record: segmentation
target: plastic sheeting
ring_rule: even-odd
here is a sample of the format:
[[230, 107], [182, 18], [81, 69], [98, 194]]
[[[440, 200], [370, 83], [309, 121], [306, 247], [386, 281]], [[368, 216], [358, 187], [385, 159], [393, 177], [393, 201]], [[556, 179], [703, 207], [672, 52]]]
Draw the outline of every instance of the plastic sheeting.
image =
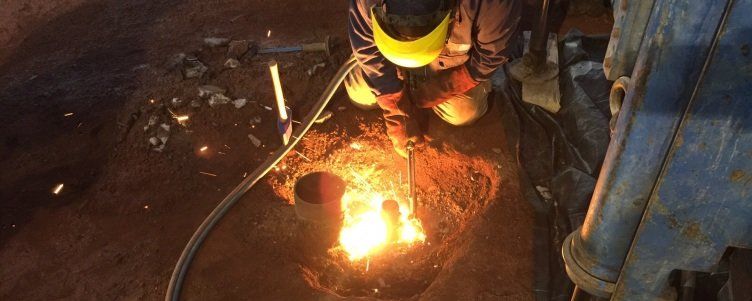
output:
[[[536, 300], [570, 300], [573, 285], [566, 275], [560, 253], [562, 242], [567, 235], [582, 225], [609, 141], [609, 122], [610, 116], [608, 100], [611, 83], [606, 80], [601, 63], [608, 41], [608, 36], [588, 37], [573, 29], [560, 42], [560, 66], [561, 110], [555, 114], [551, 114], [540, 108], [523, 102], [520, 96], [520, 84], [512, 80], [503, 72], [497, 72], [493, 79], [495, 93], [504, 115], [505, 128], [509, 131], [517, 131], [508, 136], [519, 138], [514, 146], [518, 151], [518, 161], [526, 175], [521, 175], [528, 184], [526, 196], [531, 202], [537, 214], [535, 232], [535, 250], [536, 282], [534, 286]], [[535, 190], [536, 186], [548, 188], [554, 197], [544, 198]]]

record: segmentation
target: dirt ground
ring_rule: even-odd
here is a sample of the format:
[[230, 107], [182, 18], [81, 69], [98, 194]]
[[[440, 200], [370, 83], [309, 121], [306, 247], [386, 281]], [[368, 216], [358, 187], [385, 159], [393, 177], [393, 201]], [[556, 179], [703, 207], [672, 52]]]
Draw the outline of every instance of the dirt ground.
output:
[[[163, 298], [175, 262], [194, 230], [217, 203], [280, 144], [273, 124], [273, 93], [265, 63], [273, 57], [280, 62], [286, 95], [297, 119], [305, 115], [346, 55], [346, 3], [339, 1], [235, 1], [11, 1], [0, 14], [0, 105], [0, 283], [0, 300], [157, 300]], [[335, 113], [333, 119], [314, 127], [300, 146], [238, 203], [207, 239], [190, 270], [182, 296], [187, 300], [263, 299], [270, 300], [323, 300], [352, 297], [439, 300], [530, 300], [532, 296], [532, 211], [520, 194], [514, 155], [506, 146], [497, 105], [473, 127], [452, 128], [432, 117], [429, 134], [434, 140], [418, 152], [418, 186], [423, 206], [420, 212], [428, 235], [427, 244], [373, 258], [367, 273], [362, 262], [351, 263], [337, 251], [318, 251], [308, 247], [312, 242], [301, 235], [291, 198], [291, 186], [300, 175], [315, 170], [343, 171], [350, 165], [373, 165], [393, 177], [404, 172], [403, 161], [390, 151], [378, 111], [363, 112], [350, 105], [343, 93], [336, 94], [329, 109]], [[250, 39], [262, 45], [284, 45], [321, 40], [327, 35], [334, 37], [339, 49], [331, 58], [320, 54], [259, 55], [242, 59], [237, 69], [224, 68], [226, 47], [208, 47], [202, 40], [207, 37]], [[248, 99], [248, 105], [238, 109], [231, 104], [211, 107], [198, 97], [198, 86], [208, 84], [226, 88], [228, 97]], [[194, 55], [210, 68], [201, 79], [185, 79], [171, 61], [179, 53]], [[170, 126], [169, 139], [161, 153], [148, 143], [162, 122]], [[191, 116], [184, 127], [171, 118], [172, 113]], [[257, 136], [264, 145], [255, 148], [247, 134]], [[50, 192], [57, 183], [65, 183], [60, 195]], [[306, 72], [319, 62], [326, 65], [310, 75]], [[350, 147], [354, 140], [365, 146], [365, 151]], [[158, 124], [144, 129], [154, 115]], [[173, 97], [184, 102], [174, 106]]]

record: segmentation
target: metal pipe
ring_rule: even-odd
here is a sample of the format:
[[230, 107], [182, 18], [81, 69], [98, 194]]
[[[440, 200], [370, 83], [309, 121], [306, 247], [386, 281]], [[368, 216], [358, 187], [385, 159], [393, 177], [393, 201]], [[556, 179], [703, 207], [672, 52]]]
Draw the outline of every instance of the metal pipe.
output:
[[540, 13], [537, 22], [533, 25], [529, 45], [529, 51], [535, 67], [545, 63], [547, 58], [547, 53], [548, 31], [547, 29], [548, 13], [550, 5], [550, 0], [540, 0]]
[[206, 218], [194, 233], [182, 252], [174, 269], [165, 296], [165, 301], [173, 301], [178, 300], [184, 279], [193, 258], [203, 242], [213, 228], [241, 197], [248, 191], [282, 159], [288, 152], [292, 150], [307, 132], [321, 113], [344, 79], [357, 62], [352, 55], [339, 69], [327, 86], [317, 102], [294, 134], [289, 144], [280, 148], [249, 175], [231, 192], [224, 199]]
[[415, 169], [414, 146], [414, 141], [409, 141], [407, 145], [407, 161], [408, 183], [408, 192], [410, 204], [410, 216], [414, 218], [417, 214], [417, 206], [418, 208], [417, 200], [417, 196], [415, 178]]

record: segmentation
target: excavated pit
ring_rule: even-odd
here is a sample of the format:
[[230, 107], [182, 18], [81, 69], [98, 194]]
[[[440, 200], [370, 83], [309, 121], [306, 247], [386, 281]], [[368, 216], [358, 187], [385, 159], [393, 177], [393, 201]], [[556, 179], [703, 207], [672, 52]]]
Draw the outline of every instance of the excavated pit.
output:
[[[365, 296], [389, 298], [407, 298], [421, 293], [429, 286], [457, 249], [452, 243], [461, 235], [464, 224], [496, 196], [499, 178], [491, 161], [473, 160], [459, 156], [442, 160], [442, 164], [429, 164], [431, 155], [441, 156], [434, 149], [419, 155], [418, 174], [420, 209], [418, 213], [427, 235], [425, 242], [410, 245], [392, 244], [369, 258], [351, 261], [339, 246], [323, 251], [307, 247], [318, 242], [305, 240], [316, 236], [300, 237], [297, 242], [301, 247], [301, 270], [312, 287], [333, 292], [341, 296]], [[391, 185], [403, 188], [396, 195], [403, 200], [406, 194], [404, 180], [400, 184], [400, 179], [405, 179], [405, 161], [394, 157], [384, 149], [384, 145], [368, 141], [357, 141], [355, 147], [348, 145], [333, 150], [327, 160], [302, 163], [296, 166], [294, 173], [277, 187], [283, 197], [289, 199], [290, 182], [310, 171], [324, 170], [355, 181], [349, 174], [354, 170], [366, 168], [375, 170], [368, 180], [378, 183], [391, 183], [387, 185], [374, 185], [375, 190], [392, 190]], [[466, 181], [445, 181], [456, 176], [465, 177]]]

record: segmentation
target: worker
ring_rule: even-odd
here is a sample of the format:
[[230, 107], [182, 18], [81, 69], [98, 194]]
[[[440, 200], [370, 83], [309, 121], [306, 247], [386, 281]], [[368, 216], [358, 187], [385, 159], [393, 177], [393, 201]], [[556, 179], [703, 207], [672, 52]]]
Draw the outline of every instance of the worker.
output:
[[397, 153], [404, 157], [408, 141], [413, 141], [417, 145], [423, 141], [423, 134], [416, 118], [421, 110], [429, 108], [444, 121], [455, 126], [469, 125], [481, 118], [488, 109], [488, 95], [491, 89], [489, 78], [496, 69], [508, 62], [521, 13], [521, 4], [516, 0], [351, 0], [349, 12], [349, 39], [358, 64], [345, 79], [346, 90], [353, 103], [361, 109], [383, 109], [388, 135]]

